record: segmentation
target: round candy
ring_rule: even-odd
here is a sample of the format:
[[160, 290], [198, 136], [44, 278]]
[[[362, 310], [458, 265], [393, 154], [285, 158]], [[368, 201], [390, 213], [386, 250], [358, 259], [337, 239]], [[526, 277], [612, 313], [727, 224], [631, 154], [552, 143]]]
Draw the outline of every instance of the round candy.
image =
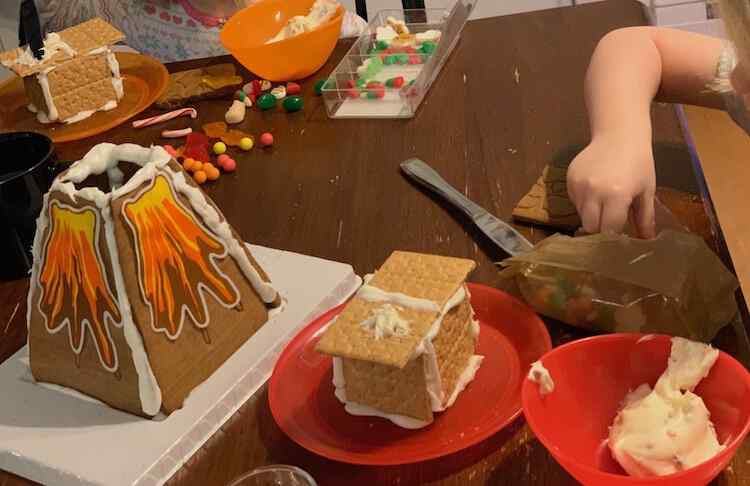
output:
[[380, 50], [384, 50], [388, 48], [389, 46], [387, 42], [382, 40], [376, 42], [376, 49]]
[[248, 82], [250, 83], [246, 83], [242, 88], [242, 90], [245, 94], [249, 95], [254, 93], [254, 90], [252, 82]]
[[296, 112], [302, 109], [304, 104], [303, 98], [300, 96], [289, 96], [283, 100], [283, 105], [284, 109], [288, 112]]
[[422, 59], [419, 55], [411, 54], [410, 54], [408, 59], [408, 63], [411, 65], [417, 65], [422, 63]]
[[367, 81], [365, 79], [361, 78], [359, 78], [356, 82], [356, 87], [361, 89], [363, 88], [367, 85]]
[[247, 95], [241, 90], [240, 89], [237, 93], [237, 97], [239, 100], [244, 102]]
[[296, 83], [292, 82], [288, 82], [286, 88], [286, 93], [288, 96], [300, 94], [302, 90], [300, 85]]
[[391, 55], [386, 56], [383, 62], [384, 62], [385, 65], [392, 65], [396, 63], [397, 61], [397, 55], [389, 54]]
[[315, 83], [314, 88], [316, 94], [318, 95], [322, 95], [322, 91], [324, 87], [326, 84], [326, 79], [320, 79]]
[[432, 42], [427, 41], [422, 44], [419, 50], [423, 53], [428, 54], [430, 54], [434, 52], [436, 48], [436, 45]]
[[251, 150], [254, 144], [253, 139], [249, 137], [245, 137], [240, 140], [240, 148], [243, 150], [247, 151]]
[[274, 141], [273, 135], [271, 133], [265, 132], [267, 133], [263, 133], [260, 137], [260, 142], [262, 146], [267, 147], [273, 145]]
[[273, 95], [269, 93], [265, 93], [258, 98], [256, 103], [259, 108], [263, 110], [268, 110], [274, 107], [277, 102], [277, 98]]
[[357, 85], [357, 81], [356, 83], [354, 79], [348, 79], [346, 83], [346, 87], [352, 89], [350, 88], [355, 88]]
[[225, 153], [227, 148], [225, 143], [220, 141], [216, 142], [213, 146], [213, 152], [218, 155]]
[[207, 179], [212, 181], [218, 179], [220, 175], [219, 171], [214, 165], [210, 163], [206, 163], [205, 165], [204, 163], [203, 171], [206, 173]]
[[397, 55], [398, 61], [397, 60], [398, 64], [400, 64], [405, 65], [409, 63], [409, 55], [404, 53], [402, 53]]
[[217, 157], [217, 161], [220, 166], [222, 166], [225, 160], [226, 160], [230, 159], [229, 155], [225, 154], [222, 154]]
[[192, 165], [191, 168], [193, 172], [202, 171], [204, 163], [201, 162], [197, 160], [195, 160]]
[[197, 170], [193, 175], [193, 177], [196, 183], [201, 184], [205, 183], [207, 179], [207, 173], [202, 170]]
[[185, 158], [183, 162], [183, 168], [187, 171], [192, 172], [192, 168], [195, 163], [194, 159], [190, 158]]
[[223, 169], [227, 172], [232, 172], [236, 170], [236, 160], [230, 158], [226, 160], [222, 166]]

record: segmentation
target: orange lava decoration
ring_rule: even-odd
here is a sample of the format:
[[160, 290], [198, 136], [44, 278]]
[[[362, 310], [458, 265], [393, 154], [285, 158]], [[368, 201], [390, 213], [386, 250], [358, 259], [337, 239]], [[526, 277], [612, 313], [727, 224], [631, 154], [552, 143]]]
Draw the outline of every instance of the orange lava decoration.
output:
[[227, 252], [222, 243], [198, 222], [178, 201], [165, 175], [158, 175], [152, 184], [139, 195], [123, 204], [123, 215], [131, 228], [136, 244], [140, 285], [144, 299], [151, 307], [152, 327], [155, 331], [164, 331], [170, 339], [176, 339], [180, 334], [184, 320], [184, 309], [190, 313], [197, 327], [207, 327], [206, 302], [200, 290], [208, 290], [221, 303], [227, 307], [235, 306], [239, 299], [236, 288], [210, 259], [212, 254], [222, 258]]
[[81, 352], [85, 340], [84, 327], [89, 327], [102, 363], [108, 370], [115, 371], [117, 364], [114, 346], [105, 322], [105, 314], [109, 315], [114, 321], [119, 322], [120, 314], [105, 276], [105, 272], [98, 246], [101, 227], [95, 211], [90, 208], [76, 209], [53, 202], [50, 206], [50, 232], [39, 278], [42, 294], [40, 301], [40, 310], [46, 319], [46, 328], [54, 333], [67, 323], [72, 347], [77, 354]]

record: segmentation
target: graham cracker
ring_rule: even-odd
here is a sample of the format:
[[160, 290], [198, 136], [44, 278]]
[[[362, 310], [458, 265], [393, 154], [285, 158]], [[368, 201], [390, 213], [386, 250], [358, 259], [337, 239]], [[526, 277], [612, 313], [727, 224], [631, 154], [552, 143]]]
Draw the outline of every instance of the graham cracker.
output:
[[[209, 322], [205, 330], [198, 327], [190, 316], [186, 317], [177, 339], [171, 339], [162, 332], [155, 331], [152, 327], [152, 312], [140, 288], [134, 232], [125, 220], [122, 209], [124, 204], [152, 182], [148, 180], [129, 195], [115, 199], [111, 205], [120, 260], [134, 262], [134, 271], [123, 273], [126, 287], [131, 289], [130, 300], [134, 321], [142, 336], [152, 369], [162, 393], [163, 409], [169, 413], [182, 407], [184, 400], [195, 387], [204, 381], [258, 330], [268, 319], [268, 310], [233, 258], [229, 255], [214, 260], [222, 274], [233, 283], [239, 294], [239, 305], [229, 309], [210, 294], [203, 293]], [[176, 194], [178, 201], [186, 208], [191, 208], [189, 201], [180, 194]], [[189, 275], [189, 281], [196, 281], [200, 276]], [[168, 170], [179, 170], [172, 161]], [[250, 262], [257, 266], [252, 257]], [[198, 215], [193, 216], [200, 221]]]
[[112, 100], [117, 100], [117, 96], [112, 83], [112, 78], [106, 54], [104, 53], [83, 58], [79, 57], [58, 66], [47, 74], [52, 98], [58, 113], [59, 120], [64, 120], [75, 115], [80, 112], [99, 108]]
[[472, 310], [468, 296], [460, 305], [450, 311], [443, 320], [439, 333], [433, 341], [445, 399], [447, 401], [454, 390], [459, 377], [466, 367], [470, 359], [475, 353], [475, 340], [472, 330]]
[[433, 414], [426, 386], [424, 367], [424, 358], [421, 356], [409, 362], [403, 369], [376, 363], [358, 360], [343, 359], [343, 369], [346, 386], [346, 399], [356, 403], [369, 406], [385, 413], [402, 415], [429, 422], [433, 421]]
[[[102, 19], [98, 17], [58, 32], [60, 38], [76, 51], [75, 57], [85, 56], [92, 50], [117, 43], [125, 39], [124, 34]], [[33, 65], [13, 64], [7, 67], [22, 77], [40, 72], [51, 66], [72, 58], [65, 51], [59, 50], [56, 54], [42, 62]], [[14, 60], [22, 53], [22, 47], [0, 53], [0, 62]]]
[[[242, 85], [242, 78], [237, 75], [235, 65], [230, 63], [224, 63], [201, 68], [177, 72], [170, 74], [169, 82], [167, 88], [156, 102], [156, 106], [163, 109], [173, 109], [197, 101], [216, 98], [230, 95]], [[220, 84], [218, 88], [205, 83], [206, 79], [212, 79]]]
[[[383, 302], [369, 302], [356, 295], [321, 338], [316, 349], [321, 353], [404, 368], [415, 350], [439, 315], [440, 311], [425, 311], [394, 305], [401, 316], [409, 323], [410, 331], [407, 335], [376, 339], [372, 332], [362, 327], [361, 323], [369, 317], [374, 310], [382, 306]], [[472, 260], [396, 251], [386, 261], [370, 280], [369, 285], [390, 293], [401, 293], [414, 298], [431, 300], [440, 310], [458, 290], [475, 266]]]
[[[106, 369], [101, 364], [89, 325], [84, 330], [84, 344], [78, 358], [71, 346], [68, 324], [55, 333], [48, 332], [42, 312], [30, 312], [29, 333], [28, 337], [30, 365], [33, 376], [37, 381], [57, 384], [71, 388], [98, 399], [115, 408], [145, 417], [141, 405], [138, 384], [138, 378], [130, 348], [124, 336], [123, 328], [108, 321], [106, 327], [111, 337], [118, 364], [117, 370], [113, 372]], [[99, 248], [107, 282], [115, 298], [117, 297], [112, 271], [110, 255], [105, 243], [102, 221], [100, 217]], [[98, 213], [98, 209], [89, 201], [80, 196], [74, 201], [62, 193], [54, 192], [49, 197], [50, 205], [57, 202], [76, 209], [88, 209]], [[37, 310], [43, 296], [40, 284], [36, 280], [30, 287], [31, 296], [30, 302]], [[42, 241], [47, 242], [52, 230], [52, 219], [42, 236]], [[64, 307], [63, 312], [68, 316], [75, 316], [71, 309]], [[70, 306], [72, 302], [65, 300], [65, 306]], [[49, 211], [49, 207], [45, 207], [42, 211]], [[42, 262], [35, 261], [36, 266]]]
[[544, 169], [542, 174], [529, 191], [519, 202], [513, 210], [512, 214], [515, 220], [548, 226], [565, 230], [574, 230], [580, 226], [581, 222], [575, 207], [568, 197], [566, 180], [567, 168], [547, 165]]

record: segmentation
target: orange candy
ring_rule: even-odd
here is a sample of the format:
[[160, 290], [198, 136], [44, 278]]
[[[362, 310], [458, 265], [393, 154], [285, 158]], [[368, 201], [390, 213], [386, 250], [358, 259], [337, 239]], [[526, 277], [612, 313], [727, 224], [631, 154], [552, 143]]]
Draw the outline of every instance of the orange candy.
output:
[[203, 171], [206, 173], [208, 180], [212, 180], [210, 181], [217, 180], [220, 176], [220, 172], [214, 165], [210, 163], [206, 163], [203, 167]]
[[226, 133], [227, 129], [227, 125], [224, 121], [211, 122], [213, 123], [204, 124], [202, 127], [203, 131], [208, 137], [213, 138], [219, 138]]
[[192, 168], [195, 162], [194, 159], [190, 158], [185, 158], [183, 162], [183, 166], [184, 170], [191, 172], [193, 170]]
[[201, 184], [205, 183], [207, 179], [207, 173], [202, 170], [197, 170], [193, 175], [193, 177], [196, 183]]
[[193, 172], [202, 171], [203, 169], [204, 163], [201, 162], [197, 160], [195, 160], [192, 165], [191, 167], [191, 171]]

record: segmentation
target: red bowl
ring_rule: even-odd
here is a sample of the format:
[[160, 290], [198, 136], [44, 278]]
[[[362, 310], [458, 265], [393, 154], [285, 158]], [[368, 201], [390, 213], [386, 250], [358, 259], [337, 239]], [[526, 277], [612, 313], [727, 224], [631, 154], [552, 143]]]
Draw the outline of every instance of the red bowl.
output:
[[524, 414], [533, 432], [558, 462], [573, 476], [585, 485], [619, 486], [654, 485], [705, 486], [725, 469], [750, 430], [750, 373], [735, 359], [722, 352], [708, 376], [702, 381], [695, 391], [705, 402], [717, 431], [718, 440], [727, 447], [712, 459], [685, 471], [671, 475], [651, 478], [634, 478], [627, 475], [613, 459], [606, 444], [608, 429], [620, 408], [621, 401], [629, 391], [644, 383], [653, 385], [666, 368], [670, 347], [670, 337], [661, 335], [614, 334], [594, 337], [573, 342], [554, 349], [542, 358], [542, 363], [549, 371], [555, 384], [554, 392], [541, 397], [537, 384], [526, 379], [521, 390]]

